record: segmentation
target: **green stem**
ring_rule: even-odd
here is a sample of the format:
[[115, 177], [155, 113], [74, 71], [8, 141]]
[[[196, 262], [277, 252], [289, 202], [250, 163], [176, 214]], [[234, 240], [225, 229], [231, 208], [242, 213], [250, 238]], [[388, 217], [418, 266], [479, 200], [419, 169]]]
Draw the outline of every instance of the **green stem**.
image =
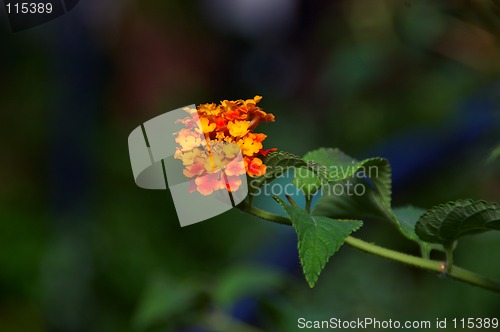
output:
[[[500, 292], [500, 281], [492, 279], [459, 267], [455, 265], [449, 266], [443, 262], [421, 258], [381, 247], [361, 240], [353, 237], [347, 237], [346, 243], [360, 250], [396, 261], [416, 267], [444, 274], [452, 278], [477, 286], [498, 292]], [[451, 270], [448, 273], [447, 269]]]
[[311, 208], [312, 198], [308, 197], [308, 194], [305, 199], [305, 211], [309, 214], [311, 214]]
[[[450, 266], [446, 263], [442, 262], [418, 257], [392, 250], [373, 244], [351, 236], [344, 241], [349, 245], [362, 251], [402, 263], [419, 268], [432, 271], [449, 276], [454, 279], [480, 287], [498, 292], [500, 292], [500, 281], [489, 278], [454, 265]], [[277, 223], [291, 226], [292, 224], [289, 218], [274, 214], [243, 203], [237, 207], [243, 211], [263, 219]]]
[[426, 248], [422, 245], [418, 246], [420, 247], [420, 253], [422, 258], [426, 259], [430, 259], [430, 250]]
[[286, 198], [292, 206], [297, 207], [298, 207], [298, 205], [293, 199], [290, 195], [285, 195]]
[[261, 209], [249, 205], [244, 201], [239, 205], [237, 206], [239, 209], [250, 214], [265, 220], [271, 221], [280, 224], [292, 226], [291, 220], [289, 218], [271, 213]]

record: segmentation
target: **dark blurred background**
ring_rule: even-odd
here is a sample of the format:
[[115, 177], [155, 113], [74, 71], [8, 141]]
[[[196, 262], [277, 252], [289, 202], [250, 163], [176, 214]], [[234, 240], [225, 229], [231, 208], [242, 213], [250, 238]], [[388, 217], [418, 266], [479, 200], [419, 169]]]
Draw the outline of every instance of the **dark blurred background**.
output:
[[[0, 105], [2, 129], [0, 179], [0, 331], [295, 331], [298, 317], [314, 319], [373, 317], [379, 319], [434, 321], [438, 318], [499, 317], [500, 295], [343, 247], [330, 261], [315, 288], [310, 290], [301, 273], [293, 230], [232, 211], [202, 223], [180, 229], [169, 191], [144, 191], [134, 184], [128, 155], [127, 136], [136, 126], [155, 116], [185, 105], [263, 95], [262, 108], [276, 115], [276, 122], [261, 129], [269, 135], [265, 145], [300, 154], [320, 146], [338, 147], [357, 158], [380, 156], [390, 159], [393, 169], [394, 206], [410, 203], [426, 208], [450, 200], [469, 197], [500, 202], [500, 164], [484, 163], [491, 149], [500, 141], [500, 1], [490, 0], [443, 0], [439, 1], [387, 0], [259, 0], [147, 1], [82, 0], [71, 12], [47, 24], [12, 34], [4, 9], [0, 9]], [[459, 265], [500, 279], [500, 235], [492, 233], [464, 239], [455, 256]], [[387, 247], [417, 254], [416, 245], [403, 239], [390, 225], [369, 223], [356, 235]]]

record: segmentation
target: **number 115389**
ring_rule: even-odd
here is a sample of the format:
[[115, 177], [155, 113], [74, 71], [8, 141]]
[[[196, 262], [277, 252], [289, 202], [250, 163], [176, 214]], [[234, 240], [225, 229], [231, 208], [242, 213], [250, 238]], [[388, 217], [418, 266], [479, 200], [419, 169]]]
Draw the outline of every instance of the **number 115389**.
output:
[[18, 3], [17, 2], [13, 4], [10, 3], [6, 4], [8, 14], [50, 14], [53, 9], [52, 3], [32, 3], [28, 2]]
[[454, 318], [456, 319], [452, 319], [453, 328], [458, 329], [456, 328], [467, 329], [490, 329], [488, 328], [497, 329], [499, 326], [499, 318], [469, 318], [465, 319], [465, 318], [460, 319]]

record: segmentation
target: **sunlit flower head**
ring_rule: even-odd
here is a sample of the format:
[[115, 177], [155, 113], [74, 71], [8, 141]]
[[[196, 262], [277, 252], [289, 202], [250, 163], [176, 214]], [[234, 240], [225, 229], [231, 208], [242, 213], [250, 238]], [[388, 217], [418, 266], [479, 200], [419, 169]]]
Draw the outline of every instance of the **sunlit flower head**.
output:
[[254, 132], [258, 125], [263, 122], [272, 122], [276, 119], [273, 114], [264, 112], [257, 104], [261, 101], [262, 96], [256, 96], [251, 99], [234, 101], [224, 100], [219, 104], [211, 103], [199, 105], [196, 109], [190, 108], [184, 108], [187, 114], [186, 118], [176, 121], [185, 127], [175, 134], [175, 140], [178, 145], [174, 157], [182, 162], [184, 167], [183, 174], [189, 178], [197, 177], [191, 184], [190, 191], [197, 191], [203, 195], [209, 195], [218, 190], [236, 191], [241, 185], [241, 175], [246, 174], [251, 177], [265, 175], [266, 167], [261, 158], [274, 149], [263, 150], [263, 141], [267, 138], [265, 134]]

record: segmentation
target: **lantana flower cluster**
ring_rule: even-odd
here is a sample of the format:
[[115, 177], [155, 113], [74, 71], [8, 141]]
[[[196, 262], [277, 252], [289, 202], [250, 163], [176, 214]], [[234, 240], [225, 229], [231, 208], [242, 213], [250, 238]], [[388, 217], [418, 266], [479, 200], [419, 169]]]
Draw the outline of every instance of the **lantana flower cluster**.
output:
[[276, 119], [273, 114], [264, 112], [257, 104], [263, 97], [256, 95], [253, 99], [232, 101], [224, 100], [219, 104], [211, 103], [199, 105], [197, 109], [187, 108], [183, 109], [188, 113], [187, 117], [177, 121], [186, 127], [173, 134], [177, 136], [175, 140], [178, 145], [174, 158], [182, 161], [184, 167], [183, 174], [189, 178], [196, 178], [191, 183], [190, 191], [197, 191], [203, 195], [208, 195], [218, 190], [223, 190], [237, 191], [241, 184], [241, 175], [246, 174], [251, 177], [265, 175], [266, 167], [261, 158], [274, 149], [263, 150], [263, 142], [268, 135], [254, 131], [260, 122], [272, 122]]

